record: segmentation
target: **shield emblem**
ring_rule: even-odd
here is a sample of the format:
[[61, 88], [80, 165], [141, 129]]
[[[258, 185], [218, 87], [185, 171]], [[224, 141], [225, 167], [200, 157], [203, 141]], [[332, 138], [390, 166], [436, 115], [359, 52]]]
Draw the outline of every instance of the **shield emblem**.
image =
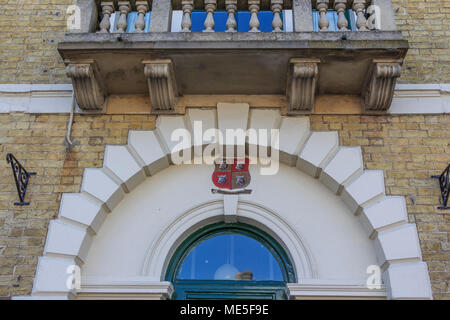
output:
[[251, 179], [249, 171], [249, 158], [238, 160], [240, 159], [234, 159], [233, 163], [228, 163], [224, 160], [221, 162], [215, 164], [215, 170], [212, 176], [212, 179], [215, 186], [221, 189], [227, 189], [231, 190], [236, 189], [242, 189], [248, 186]]

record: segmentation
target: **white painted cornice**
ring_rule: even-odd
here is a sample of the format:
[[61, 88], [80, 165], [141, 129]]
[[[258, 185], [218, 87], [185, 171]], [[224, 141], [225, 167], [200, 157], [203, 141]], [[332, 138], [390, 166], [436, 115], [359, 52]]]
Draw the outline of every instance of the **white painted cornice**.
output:
[[169, 299], [172, 295], [174, 291], [172, 284], [166, 281], [155, 281], [146, 277], [135, 276], [135, 277], [120, 278], [100, 277], [83, 277], [82, 280], [81, 289], [78, 293], [78, 299], [96, 299], [100, 298], [117, 299]]
[[450, 113], [450, 84], [398, 84], [395, 89], [393, 102], [388, 112], [391, 114], [439, 114]]
[[72, 84], [0, 84], [0, 113], [18, 112], [31, 113], [68, 113], [71, 111], [72, 101]]
[[288, 292], [290, 299], [313, 299], [317, 298], [324, 299], [351, 298], [368, 299], [372, 298], [379, 299], [387, 299], [386, 287], [382, 284], [379, 289], [369, 289], [363, 281], [345, 280], [334, 280], [312, 279], [301, 279], [299, 283], [293, 283], [287, 284]]

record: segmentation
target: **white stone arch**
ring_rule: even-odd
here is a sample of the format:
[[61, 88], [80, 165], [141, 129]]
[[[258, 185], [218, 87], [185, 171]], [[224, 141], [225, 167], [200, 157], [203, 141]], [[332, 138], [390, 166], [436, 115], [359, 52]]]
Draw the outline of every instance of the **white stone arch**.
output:
[[[315, 264], [309, 249], [303, 237], [294, 229], [280, 216], [273, 211], [258, 204], [247, 201], [235, 201], [232, 199], [224, 199], [231, 203], [233, 213], [233, 222], [242, 222], [256, 227], [264, 231], [273, 237], [285, 250], [289, 256], [294, 267], [295, 273], [298, 278], [309, 279], [316, 277], [316, 269]], [[178, 247], [192, 232], [210, 224], [217, 222], [222, 222], [224, 218], [223, 205], [222, 201], [214, 201], [202, 204], [187, 211], [164, 229], [151, 245], [147, 252], [145, 261], [142, 270], [141, 274], [155, 278], [159, 277], [162, 281], [168, 265], [174, 253]]]
[[[221, 130], [228, 128], [279, 129], [280, 162], [293, 166], [318, 179], [333, 192], [340, 196], [356, 218], [360, 219], [370, 238], [375, 242], [378, 258], [382, 265], [384, 283], [387, 287], [388, 299], [431, 299], [432, 295], [427, 265], [422, 260], [416, 225], [408, 223], [404, 197], [385, 196], [383, 171], [364, 170], [360, 147], [339, 147], [337, 132], [311, 132], [308, 117], [282, 117], [278, 110], [250, 109], [247, 104], [219, 104], [217, 109], [188, 109], [186, 116], [160, 116], [157, 120], [157, 128], [153, 131], [130, 131], [127, 146], [106, 146], [103, 168], [85, 170], [80, 194], [63, 194], [58, 218], [50, 222], [44, 253], [39, 259], [33, 289], [33, 297], [60, 298], [75, 297], [76, 291], [67, 289], [67, 267], [71, 265], [82, 265], [92, 242], [108, 212], [112, 211], [122, 199], [148, 176], [152, 176], [170, 165], [170, 151], [177, 145], [170, 138], [173, 129], [184, 128], [192, 131], [193, 120], [203, 121], [203, 129], [214, 128]], [[311, 289], [307, 286], [292, 289], [304, 292]], [[267, 147], [267, 141], [258, 141], [258, 147]]]

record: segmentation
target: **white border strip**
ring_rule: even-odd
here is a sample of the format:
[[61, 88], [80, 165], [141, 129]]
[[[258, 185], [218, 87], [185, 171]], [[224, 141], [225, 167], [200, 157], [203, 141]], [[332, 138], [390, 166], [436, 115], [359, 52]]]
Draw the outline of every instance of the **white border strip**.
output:
[[[29, 113], [70, 113], [72, 101], [72, 84], [0, 84], [0, 113], [20, 112]], [[450, 83], [448, 84], [397, 84], [394, 94], [394, 99], [388, 114], [450, 114]], [[77, 106], [75, 113], [83, 113]]]
[[[73, 88], [71, 84], [0, 84], [0, 113], [18, 112], [31, 113], [70, 113], [72, 106], [72, 96]], [[77, 106], [76, 112], [82, 112]]]
[[389, 111], [390, 114], [439, 114], [450, 113], [450, 84], [398, 84], [395, 89], [393, 102]]
[[290, 299], [335, 299], [342, 298], [371, 299], [369, 298], [387, 299], [386, 287], [382, 284], [379, 289], [369, 289], [364, 281], [344, 280], [334, 280], [312, 279], [302, 279], [300, 283], [296, 284], [288, 283], [287, 286]]

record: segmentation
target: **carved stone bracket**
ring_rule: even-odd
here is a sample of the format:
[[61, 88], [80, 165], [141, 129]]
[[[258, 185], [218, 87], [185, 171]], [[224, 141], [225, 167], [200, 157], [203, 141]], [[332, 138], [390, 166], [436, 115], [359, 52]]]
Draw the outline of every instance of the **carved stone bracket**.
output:
[[372, 65], [367, 76], [363, 90], [362, 98], [363, 110], [366, 111], [386, 111], [391, 107], [396, 80], [401, 74], [401, 70], [402, 60], [373, 60]]
[[97, 65], [94, 60], [88, 59], [90, 60], [76, 61], [66, 61], [67, 65], [66, 70], [67, 75], [71, 78], [77, 102], [80, 108], [85, 111], [103, 111], [107, 93]]
[[290, 60], [290, 63], [288, 76], [287, 91], [288, 104], [287, 111], [288, 114], [304, 114], [312, 111], [314, 105], [317, 83], [319, 72], [318, 65], [321, 61], [318, 59], [299, 59], [295, 58]]
[[178, 91], [176, 83], [172, 61], [169, 59], [162, 59], [158, 60], [145, 60], [141, 62], [145, 65], [144, 73], [148, 81], [148, 85], [150, 96], [152, 111], [155, 114], [166, 114], [175, 113], [176, 98], [178, 95]]

